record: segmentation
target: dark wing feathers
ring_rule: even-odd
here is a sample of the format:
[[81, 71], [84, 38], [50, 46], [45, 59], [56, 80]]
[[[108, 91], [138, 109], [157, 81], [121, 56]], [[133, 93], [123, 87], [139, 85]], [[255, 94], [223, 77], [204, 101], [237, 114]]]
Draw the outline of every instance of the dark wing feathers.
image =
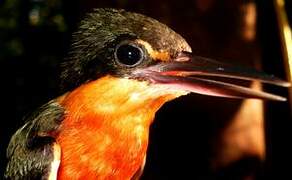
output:
[[58, 129], [63, 119], [65, 111], [57, 102], [53, 100], [46, 104], [41, 107], [30, 116], [26, 120], [26, 124], [18, 130], [12, 137], [9, 144], [7, 149], [7, 153], [8, 163], [6, 168], [5, 177], [8, 179], [22, 180], [29, 179], [45, 179], [49, 176], [50, 172], [49, 173], [51, 164], [54, 159], [54, 150], [53, 145], [57, 143], [55, 143], [55, 137], [58, 132]]

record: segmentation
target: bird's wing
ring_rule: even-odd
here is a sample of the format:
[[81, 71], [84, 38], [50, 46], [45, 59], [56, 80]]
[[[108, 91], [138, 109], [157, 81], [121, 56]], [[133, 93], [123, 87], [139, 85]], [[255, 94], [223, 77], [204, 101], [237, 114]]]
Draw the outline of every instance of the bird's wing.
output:
[[145, 154], [143, 161], [143, 162], [140, 167], [136, 172], [134, 175], [131, 179], [132, 180], [140, 180], [140, 179], [143, 174], [144, 169], [146, 162], [146, 156]]
[[65, 110], [54, 100], [46, 104], [41, 107], [30, 116], [26, 120], [26, 124], [18, 130], [12, 137], [9, 144], [7, 149], [7, 153], [8, 163], [6, 168], [5, 177], [8, 179], [22, 180], [31, 179], [42, 179], [55, 180], [57, 175], [58, 167], [60, 162], [60, 158], [61, 150], [60, 146], [56, 143], [55, 138], [58, 132], [61, 123], [64, 117]]

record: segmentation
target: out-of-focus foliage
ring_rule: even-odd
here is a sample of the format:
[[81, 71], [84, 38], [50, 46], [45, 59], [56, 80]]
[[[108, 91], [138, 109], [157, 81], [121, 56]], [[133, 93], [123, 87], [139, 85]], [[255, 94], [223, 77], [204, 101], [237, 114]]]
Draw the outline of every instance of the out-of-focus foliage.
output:
[[20, 38], [19, 37], [19, 24], [20, 10], [19, 12], [20, 6], [20, 1], [18, 0], [1, 0], [0, 7], [0, 60], [8, 56], [18, 56], [22, 54], [23, 52], [23, 46]]
[[61, 13], [62, 5], [62, 1], [54, 0], [31, 0], [31, 5], [30, 9], [28, 13], [29, 24], [32, 26], [41, 27], [49, 27], [47, 26], [54, 28], [58, 31], [62, 32], [66, 31], [66, 25], [64, 21], [63, 15]]
[[39, 31], [50, 29], [51, 31], [60, 32], [60, 33], [65, 32], [67, 28], [62, 12], [62, 1], [54, 0], [31, 0], [27, 1], [23, 0], [1, 0], [0, 3], [0, 59], [13, 57], [17, 57], [22, 56], [25, 50], [23, 43], [23, 38], [30, 29], [36, 29]]

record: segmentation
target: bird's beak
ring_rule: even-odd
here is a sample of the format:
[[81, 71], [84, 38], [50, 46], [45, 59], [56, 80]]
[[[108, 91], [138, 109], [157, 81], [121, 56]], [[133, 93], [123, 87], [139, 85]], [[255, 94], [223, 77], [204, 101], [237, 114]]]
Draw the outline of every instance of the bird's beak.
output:
[[[221, 79], [238, 79], [250, 81], [257, 81], [284, 87], [289, 87], [290, 83], [279, 79], [275, 77], [253, 69], [238, 67], [201, 57], [195, 56], [191, 53], [187, 52], [182, 52], [173, 60], [166, 62], [162, 62], [140, 70], [135, 73], [135, 76], [139, 78], [145, 78], [152, 83], [165, 85], [185, 91], [208, 95], [225, 97], [240, 98], [256, 98], [273, 100], [284, 101], [286, 100], [286, 98], [276, 95], [233, 84], [221, 81]], [[214, 80], [214, 76], [216, 78], [221, 77], [220, 80]]]

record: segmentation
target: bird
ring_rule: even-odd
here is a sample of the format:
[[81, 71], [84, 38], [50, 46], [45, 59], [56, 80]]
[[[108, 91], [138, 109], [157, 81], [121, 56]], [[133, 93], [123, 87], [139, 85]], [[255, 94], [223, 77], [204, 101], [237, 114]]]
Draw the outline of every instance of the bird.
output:
[[191, 93], [231, 98], [254, 98], [281, 101], [286, 101], [285, 97], [253, 89], [228, 82], [224, 82], [225, 79], [238, 79], [246, 81], [257, 81], [278, 86], [289, 87], [290, 83], [252, 68], [235, 66], [211, 59], [195, 55], [189, 45], [183, 37], [165, 25], [156, 20], [141, 14], [126, 11], [121, 9], [105, 8], [95, 9], [86, 15], [73, 35], [71, 47], [62, 66], [60, 85], [65, 93], [43, 105], [26, 117], [24, 125], [14, 133], [7, 148], [7, 157], [8, 161], [5, 173], [5, 179], [35, 179], [62, 180], [67, 179], [132, 180], [141, 178], [146, 161], [150, 127], [155, 118], [155, 113], [167, 102]]

